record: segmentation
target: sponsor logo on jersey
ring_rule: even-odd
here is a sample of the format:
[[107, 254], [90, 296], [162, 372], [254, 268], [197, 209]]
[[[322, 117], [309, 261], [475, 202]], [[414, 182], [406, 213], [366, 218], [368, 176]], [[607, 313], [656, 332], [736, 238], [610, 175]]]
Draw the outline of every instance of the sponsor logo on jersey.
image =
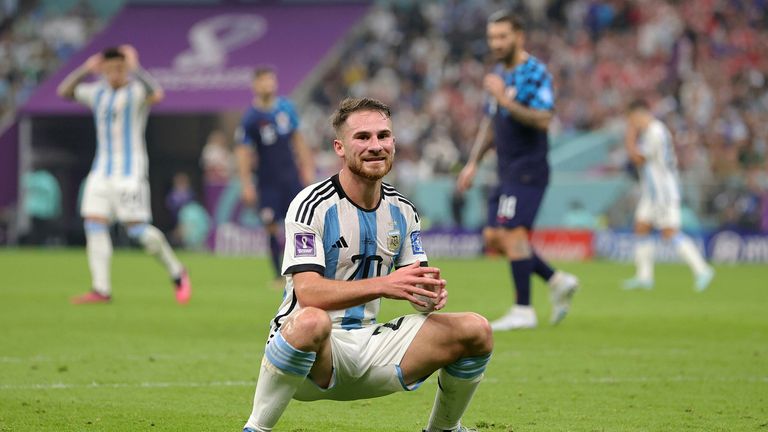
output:
[[411, 245], [413, 254], [424, 254], [423, 245], [422, 247], [421, 231], [415, 231], [410, 234], [411, 240]]
[[315, 235], [312, 233], [296, 233], [294, 237], [295, 252], [294, 255], [296, 258], [301, 257], [316, 257], [315, 240]]

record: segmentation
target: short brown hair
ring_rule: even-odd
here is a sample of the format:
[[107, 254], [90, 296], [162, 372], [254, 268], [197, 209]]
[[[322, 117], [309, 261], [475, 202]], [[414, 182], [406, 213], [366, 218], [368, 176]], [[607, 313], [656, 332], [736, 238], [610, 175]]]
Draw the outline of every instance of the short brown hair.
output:
[[269, 65], [260, 65], [254, 69], [253, 76], [254, 79], [261, 77], [262, 75], [269, 74], [276, 75], [276, 71], [275, 68]]
[[524, 26], [522, 21], [519, 16], [507, 10], [500, 10], [490, 15], [488, 19], [488, 23], [500, 23], [505, 22], [510, 24], [513, 31], [524, 31]]
[[121, 51], [119, 47], [108, 47], [102, 51], [102, 58], [105, 60], [117, 59], [124, 60], [126, 55]]
[[647, 101], [641, 98], [637, 98], [632, 100], [627, 106], [627, 112], [631, 112], [630, 113], [641, 110], [644, 111], [650, 111], [650, 107]]
[[340, 103], [339, 107], [332, 117], [331, 121], [334, 129], [337, 133], [352, 113], [360, 111], [377, 111], [383, 113], [387, 118], [391, 118], [391, 110], [389, 106], [378, 100], [364, 97], [365, 98], [346, 98]]

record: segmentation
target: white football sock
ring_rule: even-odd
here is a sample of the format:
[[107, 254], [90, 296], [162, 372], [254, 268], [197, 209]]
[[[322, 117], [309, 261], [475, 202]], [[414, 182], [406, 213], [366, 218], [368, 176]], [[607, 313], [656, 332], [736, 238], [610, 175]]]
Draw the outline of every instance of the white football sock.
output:
[[147, 224], [132, 225], [128, 230], [129, 236], [138, 240], [142, 245], [146, 252], [158, 258], [160, 262], [164, 265], [172, 278], [178, 278], [183, 270], [183, 267], [175, 255], [163, 233], [153, 225]]
[[677, 233], [672, 239], [678, 254], [688, 265], [694, 273], [694, 274], [699, 275], [707, 271], [708, 267], [701, 254], [689, 237], [682, 233]]
[[263, 358], [254, 397], [252, 412], [245, 426], [259, 432], [271, 432], [298, 388], [306, 378], [316, 358], [316, 353], [298, 350], [289, 344], [278, 331], [275, 338], [268, 345]]
[[110, 272], [111, 258], [113, 249], [108, 225], [96, 222], [86, 221], [85, 224], [86, 246], [86, 250], [92, 281], [92, 289], [100, 294], [107, 296], [111, 295]]
[[482, 380], [484, 371], [490, 358], [490, 354], [483, 356], [461, 359], [455, 363], [440, 370], [438, 376], [438, 388], [428, 425], [426, 431], [431, 432], [441, 432], [447, 430], [454, 430], [460, 426], [460, 421], [468, 406], [478, 385]]
[[654, 251], [654, 244], [653, 239], [649, 236], [637, 237], [635, 248], [636, 276], [638, 280], [649, 282], [653, 281]]
[[266, 355], [262, 360], [259, 376], [254, 396], [252, 412], [245, 426], [253, 429], [258, 432], [270, 432], [279, 419], [298, 388], [306, 378], [305, 376], [284, 373], [268, 361]]

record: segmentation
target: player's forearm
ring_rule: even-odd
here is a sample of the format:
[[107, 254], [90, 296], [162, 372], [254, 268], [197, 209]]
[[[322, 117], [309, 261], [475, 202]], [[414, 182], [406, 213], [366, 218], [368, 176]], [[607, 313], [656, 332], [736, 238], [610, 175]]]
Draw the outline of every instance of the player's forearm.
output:
[[378, 289], [377, 278], [352, 281], [333, 280], [319, 277], [309, 281], [299, 282], [294, 278], [294, 287], [299, 303], [304, 307], [316, 307], [325, 310], [341, 310], [364, 304], [382, 296]]
[[164, 91], [158, 81], [146, 70], [139, 65], [134, 72], [134, 76], [142, 85], [145, 89], [147, 95], [147, 99], [152, 103], [160, 102], [164, 97]]
[[485, 155], [493, 146], [492, 134], [490, 132], [490, 126], [491, 122], [490, 118], [486, 116], [481, 121], [475, 141], [472, 148], [468, 162], [468, 164], [474, 164], [476, 165], [480, 163]]
[[89, 73], [88, 69], [84, 66], [80, 66], [65, 77], [65, 78], [60, 84], [57, 89], [57, 93], [61, 98], [74, 99], [75, 95], [74, 94], [76, 86], [84, 80]]
[[300, 172], [302, 177], [302, 181], [307, 185], [311, 183], [314, 179], [314, 162], [311, 156], [311, 153], [302, 134], [298, 132], [295, 132], [293, 137], [294, 151], [297, 157]]
[[510, 115], [522, 124], [544, 130], [547, 130], [550, 122], [553, 116], [552, 112], [548, 111], [534, 109], [526, 107], [516, 101], [507, 99], [499, 100], [499, 104], [508, 111]]
[[146, 90], [148, 95], [156, 94], [163, 91], [162, 88], [155, 78], [151, 76], [147, 70], [140, 66], [134, 71], [134, 75], [139, 82], [143, 85]]
[[253, 182], [252, 171], [252, 163], [253, 157], [252, 150], [248, 146], [241, 144], [235, 150], [237, 162], [238, 173], [240, 180], [243, 185], [248, 184]]

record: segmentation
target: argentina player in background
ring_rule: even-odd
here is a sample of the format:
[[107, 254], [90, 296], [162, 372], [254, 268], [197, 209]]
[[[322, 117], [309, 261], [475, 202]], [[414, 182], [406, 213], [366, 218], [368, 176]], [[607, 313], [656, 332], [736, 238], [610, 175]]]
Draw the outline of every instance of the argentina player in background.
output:
[[[299, 119], [293, 104], [287, 99], [277, 95], [278, 83], [276, 73], [271, 67], [260, 67], [255, 70], [252, 85], [254, 97], [251, 105], [243, 115], [240, 126], [236, 132], [238, 171], [242, 186], [242, 201], [250, 207], [258, 202], [260, 219], [268, 231], [269, 236], [270, 254], [276, 277], [281, 283], [281, 259], [284, 246], [280, 240], [280, 223], [285, 217], [290, 202], [302, 188], [314, 181], [314, 166], [310, 152], [298, 127]], [[254, 185], [254, 170], [257, 181]]]
[[494, 146], [497, 152], [499, 185], [489, 198], [488, 223], [483, 233], [487, 246], [505, 254], [509, 261], [516, 294], [516, 304], [507, 314], [492, 323], [493, 330], [506, 330], [537, 327], [537, 317], [531, 304], [530, 277], [534, 272], [547, 281], [550, 287], [552, 306], [551, 323], [557, 324], [567, 315], [572, 296], [578, 287], [578, 279], [567, 273], [556, 271], [536, 254], [529, 242], [529, 236], [549, 181], [548, 146], [547, 129], [553, 116], [554, 96], [551, 77], [544, 64], [523, 49], [524, 29], [519, 18], [506, 11], [500, 11], [488, 17], [487, 38], [491, 52], [498, 63], [484, 79], [484, 88], [490, 95], [489, 107], [482, 122], [468, 162], [461, 172], [457, 181], [457, 190], [462, 193], [471, 186], [479, 163], [487, 151]]
[[[86, 249], [92, 280], [92, 291], [72, 299], [72, 303], [105, 303], [111, 300], [110, 272], [112, 245], [109, 227], [114, 219], [125, 225], [128, 236], [139, 242], [147, 252], [157, 257], [167, 269], [174, 283], [176, 299], [179, 303], [187, 303], [191, 295], [191, 286], [187, 273], [175, 255], [162, 232], [151, 224], [150, 193], [148, 179], [148, 161], [145, 138], [145, 129], [150, 106], [162, 100], [165, 92], [140, 65], [137, 51], [130, 45], [123, 45], [117, 48], [109, 48], [88, 58], [81, 66], [68, 75], [58, 88], [58, 93], [61, 97], [79, 102], [91, 108], [94, 114], [97, 136], [96, 154], [90, 172], [86, 178], [81, 206], [81, 214], [85, 221]], [[102, 79], [91, 83], [82, 83], [90, 74], [100, 74]]]
[[653, 287], [654, 240], [650, 234], [654, 227], [660, 230], [664, 241], [671, 241], [680, 257], [688, 264], [694, 275], [694, 290], [703, 291], [708, 287], [714, 276], [714, 270], [708, 265], [690, 238], [680, 231], [681, 217], [679, 188], [677, 170], [677, 160], [670, 132], [663, 122], [654, 117], [646, 102], [642, 100], [636, 100], [629, 104], [627, 111], [627, 126], [625, 144], [629, 156], [640, 176], [641, 192], [635, 215], [635, 252], [636, 276], [624, 282], [624, 289], [649, 289]]

